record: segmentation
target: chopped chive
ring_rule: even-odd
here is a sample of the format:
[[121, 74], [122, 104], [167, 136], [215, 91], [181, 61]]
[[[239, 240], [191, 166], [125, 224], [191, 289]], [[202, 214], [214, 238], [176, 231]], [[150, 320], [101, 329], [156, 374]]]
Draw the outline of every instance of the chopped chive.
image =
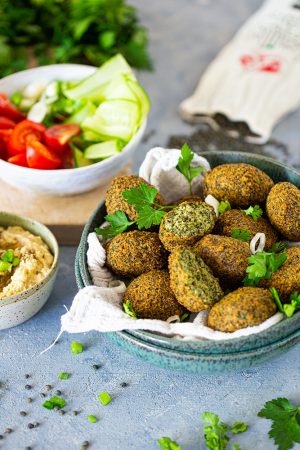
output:
[[58, 378], [62, 380], [66, 380], [69, 379], [70, 375], [69, 373], [65, 372], [61, 372], [60, 374], [59, 372]]
[[50, 410], [54, 408], [54, 404], [50, 401], [49, 400], [45, 401], [42, 405], [43, 407]]
[[90, 416], [89, 414], [88, 419], [91, 423], [96, 423], [98, 420], [95, 416], [91, 415]]
[[81, 343], [80, 342], [76, 342], [74, 340], [71, 344], [71, 350], [73, 354], [77, 354], [82, 353], [83, 349], [83, 347]]
[[50, 398], [50, 401], [53, 405], [58, 407], [61, 408], [65, 406], [66, 402], [62, 397], [59, 397], [55, 395]]
[[98, 399], [101, 403], [101, 404], [105, 406], [106, 405], [110, 403], [112, 399], [111, 400], [111, 396], [105, 391], [100, 394], [99, 393]]

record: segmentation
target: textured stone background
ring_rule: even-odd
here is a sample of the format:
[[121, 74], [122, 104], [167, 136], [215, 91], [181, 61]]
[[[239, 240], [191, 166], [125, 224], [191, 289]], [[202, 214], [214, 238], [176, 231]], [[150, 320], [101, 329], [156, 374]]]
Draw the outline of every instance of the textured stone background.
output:
[[[0, 435], [7, 426], [15, 430], [0, 441], [0, 450], [21, 450], [28, 446], [40, 450], [78, 450], [82, 441], [89, 440], [94, 450], [157, 450], [156, 439], [165, 435], [177, 440], [184, 450], [205, 450], [200, 417], [205, 409], [218, 413], [224, 421], [243, 420], [251, 426], [250, 430], [236, 439], [244, 450], [270, 450], [275, 448], [267, 436], [270, 423], [255, 416], [266, 400], [285, 395], [299, 405], [300, 399], [298, 386], [300, 369], [299, 344], [284, 355], [264, 365], [237, 373], [213, 376], [196, 376], [170, 372], [139, 361], [113, 346], [105, 337], [95, 333], [68, 336], [64, 334], [59, 343], [48, 353], [38, 357], [39, 352], [48, 346], [59, 330], [59, 317], [65, 311], [63, 305], [69, 306], [77, 290], [73, 270], [75, 248], [62, 248], [59, 276], [52, 296], [41, 312], [30, 321], [14, 329], [0, 332]], [[260, 4], [259, 0], [241, 0], [233, 2], [228, 0], [163, 0], [135, 1], [145, 24], [150, 30], [151, 46], [156, 72], [140, 74], [140, 79], [150, 94], [153, 104], [148, 131], [156, 131], [141, 147], [135, 161], [136, 169], [142, 160], [144, 152], [152, 145], [166, 143], [171, 134], [190, 134], [195, 128], [182, 122], [177, 113], [178, 103], [192, 92], [202, 71], [243, 22]], [[284, 120], [274, 131], [274, 137], [288, 145], [288, 154], [277, 154], [279, 158], [300, 165], [299, 146], [299, 123], [300, 115], [299, 111]], [[38, 394], [48, 382], [62, 391], [68, 403], [64, 417], [41, 407], [42, 400]], [[113, 395], [113, 403], [103, 408], [97, 400], [97, 394], [105, 389]], [[80, 340], [86, 348], [82, 355], [71, 355], [69, 343], [73, 340]], [[62, 371], [69, 371], [73, 376], [67, 381], [59, 381], [56, 376]], [[100, 419], [97, 424], [90, 424], [85, 417], [92, 413]], [[29, 430], [26, 424], [36, 420], [41, 423], [37, 429]], [[97, 372], [91, 366], [98, 363], [104, 365]], [[25, 399], [31, 395], [35, 401], [28, 406]], [[82, 410], [77, 417], [71, 415], [72, 409]], [[29, 413], [25, 418], [18, 415], [21, 409]], [[121, 389], [120, 382], [129, 382], [128, 388]], [[28, 392], [24, 387], [27, 382], [34, 388]], [[25, 380], [24, 373], [31, 373], [31, 379]]]

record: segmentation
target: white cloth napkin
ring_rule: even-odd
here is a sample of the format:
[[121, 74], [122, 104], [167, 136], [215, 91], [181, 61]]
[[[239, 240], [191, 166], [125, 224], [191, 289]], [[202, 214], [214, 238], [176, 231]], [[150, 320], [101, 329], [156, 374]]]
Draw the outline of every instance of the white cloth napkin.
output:
[[180, 106], [180, 112], [185, 119], [193, 122], [202, 120], [211, 121], [213, 116], [217, 113], [222, 113], [232, 121], [239, 121], [246, 122], [251, 131], [258, 136], [249, 135], [247, 141], [263, 143], [268, 139], [274, 126], [284, 115], [297, 108], [300, 104], [300, 91], [299, 87], [300, 73], [300, 19], [299, 8], [293, 5], [297, 3], [290, 0], [268, 0], [243, 26], [228, 45], [221, 52], [209, 66], [202, 77], [193, 95], [182, 102]]
[[[143, 178], [148, 182], [157, 188], [161, 195], [165, 198], [168, 203], [171, 203], [185, 196], [190, 194], [189, 185], [186, 179], [176, 168], [181, 152], [177, 149], [167, 149], [159, 147], [155, 147], [148, 152], [139, 170], [139, 176]], [[204, 169], [203, 173], [194, 178], [192, 185], [193, 194], [201, 195], [203, 180], [203, 174], [211, 169], [207, 160], [199, 155], [195, 154], [191, 164], [194, 167], [202, 166]]]
[[245, 328], [232, 333], [226, 333], [213, 330], [206, 325], [208, 311], [201, 311], [195, 318], [193, 322], [173, 323], [157, 320], [131, 318], [123, 311], [122, 302], [126, 287], [123, 282], [115, 279], [104, 266], [105, 262], [105, 251], [96, 233], [91, 233], [88, 238], [89, 248], [87, 255], [87, 261], [94, 285], [83, 288], [76, 296], [69, 311], [61, 317], [61, 332], [77, 333], [95, 330], [102, 332], [109, 332], [125, 330], [146, 330], [186, 340], [216, 340], [231, 339], [261, 332], [282, 320], [284, 316], [279, 312], [258, 326]]

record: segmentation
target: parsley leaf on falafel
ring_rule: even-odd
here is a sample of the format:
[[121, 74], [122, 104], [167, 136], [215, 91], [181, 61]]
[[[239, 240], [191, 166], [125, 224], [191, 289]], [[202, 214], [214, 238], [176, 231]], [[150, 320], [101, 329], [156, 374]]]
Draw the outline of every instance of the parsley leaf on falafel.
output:
[[248, 230], [244, 228], [241, 229], [237, 228], [233, 228], [231, 232], [231, 237], [237, 239], [238, 239], [244, 242], [249, 242], [251, 237], [251, 231]]
[[220, 201], [220, 202], [218, 206], [218, 212], [221, 214], [229, 210], [231, 210], [231, 206], [228, 200], [224, 200]]
[[279, 311], [286, 315], [288, 317], [292, 317], [295, 312], [300, 309], [300, 295], [296, 292], [292, 293], [290, 296], [290, 303], [288, 303], [282, 304], [278, 293], [276, 289], [277, 288], [271, 287], [270, 290], [271, 293], [277, 306]]
[[159, 191], [154, 187], [142, 183], [140, 186], [131, 188], [122, 192], [122, 195], [128, 204], [132, 205], [138, 213], [144, 206], [152, 205], [155, 201], [155, 199]]
[[245, 214], [251, 216], [254, 221], [255, 219], [255, 221], [263, 215], [263, 211], [259, 205], [253, 205], [255, 206], [250, 206], [248, 209], [244, 210]]
[[178, 161], [177, 167], [176, 168], [187, 180], [189, 184], [190, 194], [191, 196], [192, 194], [192, 180], [197, 176], [202, 173], [204, 169], [202, 166], [196, 167], [191, 167], [191, 163], [193, 159], [195, 154], [193, 153], [187, 143], [186, 143], [182, 146], [181, 151], [181, 155]]
[[110, 225], [106, 227], [102, 228], [95, 228], [95, 232], [100, 235], [101, 235], [106, 238], [111, 238], [125, 231], [128, 227], [132, 225], [136, 221], [129, 221], [126, 215], [123, 211], [118, 210], [113, 214], [107, 215], [106, 214], [105, 219]]
[[249, 264], [246, 270], [247, 274], [243, 281], [244, 286], [256, 286], [263, 279], [270, 279], [273, 273], [280, 268], [287, 258], [285, 251], [278, 253], [266, 252], [262, 251], [252, 255], [248, 260]]

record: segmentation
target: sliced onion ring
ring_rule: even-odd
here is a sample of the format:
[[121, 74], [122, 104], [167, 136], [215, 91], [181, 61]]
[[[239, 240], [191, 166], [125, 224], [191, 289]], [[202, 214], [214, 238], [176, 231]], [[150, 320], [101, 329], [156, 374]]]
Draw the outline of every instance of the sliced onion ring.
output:
[[209, 205], [213, 207], [216, 215], [218, 218], [219, 214], [218, 207], [220, 202], [213, 196], [210, 193], [205, 199], [204, 201]]
[[[261, 252], [264, 250], [266, 241], [266, 237], [264, 233], [256, 233], [254, 237], [252, 239], [250, 243], [250, 250], [252, 254], [256, 254], [257, 252]], [[256, 248], [256, 244], [258, 243], [258, 245]]]

